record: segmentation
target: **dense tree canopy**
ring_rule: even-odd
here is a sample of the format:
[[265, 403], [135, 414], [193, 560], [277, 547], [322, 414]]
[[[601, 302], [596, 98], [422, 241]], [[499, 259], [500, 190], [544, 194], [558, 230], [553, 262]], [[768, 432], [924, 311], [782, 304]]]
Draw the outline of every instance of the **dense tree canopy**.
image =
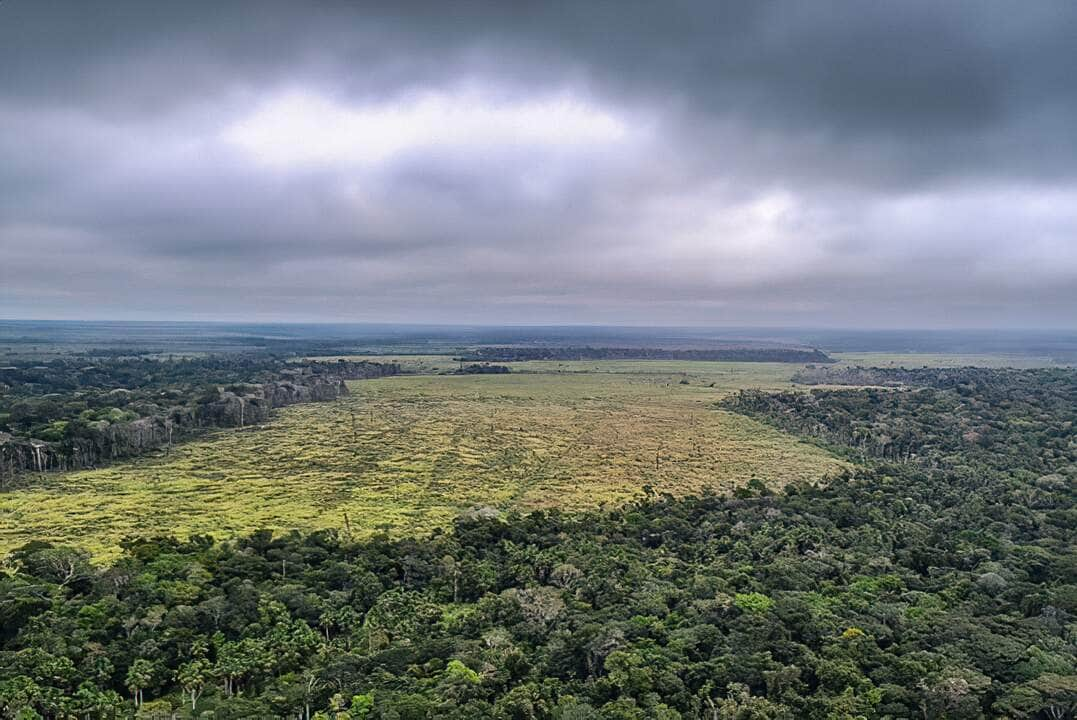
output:
[[459, 518], [451, 530], [418, 539], [354, 539], [335, 531], [275, 536], [267, 531], [225, 543], [204, 537], [132, 539], [112, 567], [96, 568], [77, 549], [31, 544], [13, 554], [0, 581], [0, 714], [15, 718], [59, 717], [372, 718], [626, 719], [643, 718], [1066, 718], [1077, 704], [1077, 514], [1073, 426], [1075, 373], [993, 372], [980, 383], [922, 390], [846, 390], [779, 396], [746, 394], [731, 405], [863, 455], [862, 467], [821, 487], [791, 486], [775, 496], [758, 483], [732, 497], [650, 497], [618, 510], [571, 516], [548, 512], [498, 518], [482, 511]]
[[0, 369], [0, 431], [47, 440], [59, 440], [76, 428], [102, 422], [115, 423], [158, 414], [172, 406], [198, 400], [218, 386], [236, 387], [275, 379], [283, 369], [295, 366], [272, 355], [212, 355], [204, 357], [82, 357], [53, 359], [41, 364], [24, 360]]
[[0, 491], [13, 482], [25, 482], [30, 473], [86, 468], [165, 447], [200, 434], [208, 428], [241, 426], [265, 421], [274, 408], [301, 402], [334, 399], [347, 392], [344, 380], [395, 374], [400, 369], [393, 363], [350, 362], [340, 358], [333, 362], [291, 362], [263, 355], [156, 359], [147, 357], [103, 359], [88, 365], [73, 359], [56, 359], [44, 365], [21, 364], [0, 368]]

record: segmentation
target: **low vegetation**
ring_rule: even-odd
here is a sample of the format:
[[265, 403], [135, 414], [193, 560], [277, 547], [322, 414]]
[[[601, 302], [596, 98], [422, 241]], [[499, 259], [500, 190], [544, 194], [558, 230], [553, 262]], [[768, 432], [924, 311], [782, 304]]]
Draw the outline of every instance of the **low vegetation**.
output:
[[818, 349], [809, 348], [753, 346], [731, 346], [706, 349], [676, 349], [649, 347], [536, 346], [480, 347], [472, 349], [462, 359], [489, 361], [567, 360], [667, 360], [757, 362], [822, 363], [834, 362], [831, 358]]
[[825, 451], [742, 415], [713, 409], [715, 400], [743, 387], [788, 387], [793, 365], [668, 362], [633, 363], [587, 364], [529, 363], [509, 374], [391, 377], [350, 383], [350, 395], [334, 402], [286, 407], [264, 426], [226, 431], [172, 448], [170, 453], [95, 470], [44, 476], [28, 487], [0, 494], [0, 552], [34, 539], [79, 543], [101, 558], [114, 556], [123, 536], [164, 533], [229, 535], [264, 528], [349, 528], [357, 535], [369, 535], [382, 526], [409, 533], [447, 525], [461, 512], [475, 506], [525, 510], [539, 508], [579, 509], [632, 500], [648, 489], [679, 494], [731, 490], [754, 479], [770, 484], [820, 479], [841, 471], [845, 464]]

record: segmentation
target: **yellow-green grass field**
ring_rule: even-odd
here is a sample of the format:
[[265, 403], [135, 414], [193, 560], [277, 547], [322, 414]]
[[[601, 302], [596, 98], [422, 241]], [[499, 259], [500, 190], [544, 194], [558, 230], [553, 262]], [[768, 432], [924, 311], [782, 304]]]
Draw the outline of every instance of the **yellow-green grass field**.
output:
[[894, 367], [917, 368], [926, 367], [937, 368], [973, 366], [980, 367], [1025, 369], [1047, 367], [1060, 367], [1065, 365], [1047, 356], [1041, 356], [1006, 354], [959, 354], [937, 353], [881, 353], [864, 352], [860, 353], [829, 353], [832, 357], [845, 365], [857, 365], [867, 367]]
[[147, 457], [96, 470], [49, 475], [25, 488], [0, 494], [0, 554], [35, 539], [85, 546], [100, 560], [116, 555], [118, 541], [127, 535], [208, 533], [221, 537], [265, 527], [280, 530], [345, 526], [358, 536], [386, 527], [396, 533], [418, 532], [449, 523], [461, 511], [480, 505], [523, 510], [556, 507], [572, 510], [633, 499], [648, 484], [660, 492], [726, 491], [755, 477], [773, 485], [799, 480], [822, 480], [845, 466], [823, 450], [747, 418], [714, 408], [716, 400], [741, 387], [784, 388], [798, 366], [783, 364], [652, 361], [516, 363], [511, 375], [433, 375], [399, 376], [350, 383], [351, 395], [339, 401], [285, 407], [266, 426], [224, 431], [175, 447], [169, 456]]

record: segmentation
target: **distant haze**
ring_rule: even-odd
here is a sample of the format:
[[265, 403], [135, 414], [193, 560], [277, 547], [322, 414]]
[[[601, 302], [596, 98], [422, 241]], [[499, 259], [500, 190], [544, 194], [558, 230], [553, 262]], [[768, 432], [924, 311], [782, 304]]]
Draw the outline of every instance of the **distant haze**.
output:
[[862, 327], [1077, 327], [1077, 2], [792, 2], [187, 2], [2, 0], [0, 4], [0, 317], [278, 321]]

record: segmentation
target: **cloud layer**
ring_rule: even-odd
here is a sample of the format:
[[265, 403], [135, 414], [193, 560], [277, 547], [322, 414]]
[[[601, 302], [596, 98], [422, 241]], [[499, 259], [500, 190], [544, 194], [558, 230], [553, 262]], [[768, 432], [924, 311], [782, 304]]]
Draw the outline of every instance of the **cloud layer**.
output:
[[738, 3], [256, 3], [32, 2], [9, 0], [0, 8], [0, 316], [357, 321], [1075, 327], [1077, 320], [1077, 66], [1077, 7], [1070, 2]]

